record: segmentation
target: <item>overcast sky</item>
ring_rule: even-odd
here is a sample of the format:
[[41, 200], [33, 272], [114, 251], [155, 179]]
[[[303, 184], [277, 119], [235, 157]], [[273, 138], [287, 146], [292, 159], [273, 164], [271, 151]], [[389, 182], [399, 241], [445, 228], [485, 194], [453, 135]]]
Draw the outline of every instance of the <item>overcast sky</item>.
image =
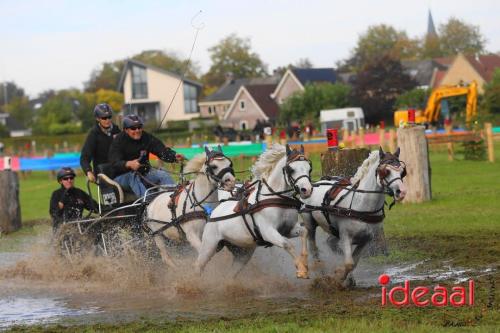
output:
[[231, 0], [191, 1], [72, 0], [0, 0], [0, 81], [14, 81], [32, 97], [46, 89], [81, 88], [90, 75], [91, 71], [104, 62], [122, 59], [148, 49], [159, 49], [176, 52], [182, 56], [188, 56], [196, 32], [191, 25], [191, 19], [200, 10], [204, 11], [195, 20], [196, 24], [204, 23], [204, 28], [200, 31], [192, 58], [200, 65], [202, 73], [209, 69], [210, 61], [207, 49], [231, 33], [250, 38], [253, 50], [259, 54], [270, 70], [282, 65], [296, 62], [299, 58], [309, 58], [315, 67], [333, 67], [336, 61], [346, 58], [356, 43], [359, 35], [365, 32], [369, 25], [384, 23], [407, 32], [410, 37], [422, 36], [426, 32], [428, 12], [430, 7], [437, 28], [453, 16], [480, 27], [480, 31], [487, 39], [487, 49], [494, 52], [500, 52], [500, 1], [477, 0], [464, 2], [453, 0], [406, 1], [402, 0], [294, 1], [266, 0], [239, 1]]

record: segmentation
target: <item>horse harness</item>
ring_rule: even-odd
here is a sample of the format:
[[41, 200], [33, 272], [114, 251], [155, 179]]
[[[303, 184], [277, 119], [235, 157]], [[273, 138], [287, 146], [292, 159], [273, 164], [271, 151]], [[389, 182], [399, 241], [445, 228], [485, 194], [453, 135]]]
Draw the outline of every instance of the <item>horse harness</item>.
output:
[[[385, 194], [391, 195], [394, 200], [389, 206], [390, 210], [395, 203], [394, 194], [389, 187], [394, 181], [403, 179], [406, 175], [406, 165], [395, 156], [387, 152], [384, 157], [380, 162], [374, 175], [378, 177], [383, 187], [381, 191], [364, 190], [358, 189], [359, 182], [352, 184], [348, 178], [332, 178], [337, 181], [331, 187], [325, 194], [321, 206], [316, 206], [304, 204], [299, 212], [304, 212], [321, 211], [327, 221], [331, 231], [334, 236], [339, 237], [339, 231], [334, 226], [330, 218], [330, 214], [340, 217], [352, 218], [370, 224], [377, 224], [382, 222], [385, 217], [385, 200], [380, 208], [372, 211], [361, 211], [352, 209], [352, 204], [356, 193], [362, 193]], [[402, 167], [401, 177], [396, 177], [387, 183], [386, 177], [389, 173], [386, 168], [398, 169]], [[354, 192], [348, 209], [338, 206], [347, 196], [350, 192]], [[344, 189], [347, 192], [337, 200], [334, 205], [330, 205]], [[324, 180], [331, 180], [333, 179], [325, 176]], [[323, 184], [315, 184], [312, 186], [319, 186]]]
[[[215, 222], [229, 219], [241, 216], [244, 222], [246, 228], [255, 242], [257, 246], [271, 247], [273, 244], [265, 240], [262, 236], [260, 229], [255, 221], [254, 214], [264, 209], [271, 207], [276, 207], [286, 209], [294, 209], [299, 210], [302, 204], [299, 200], [294, 197], [286, 196], [287, 193], [292, 192], [298, 193], [298, 188], [296, 184], [299, 179], [306, 177], [310, 180], [310, 174], [300, 176], [295, 179], [290, 175], [293, 171], [289, 164], [296, 161], [307, 161], [311, 166], [311, 162], [301, 153], [297, 151], [293, 151], [290, 155], [287, 156], [287, 161], [282, 170], [285, 181], [292, 189], [278, 192], [274, 191], [269, 185], [265, 179], [257, 180], [252, 183], [246, 185], [243, 190], [239, 192], [236, 196], [223, 201], [238, 201], [237, 206], [233, 209], [234, 213], [218, 217], [210, 217], [207, 222]], [[255, 185], [257, 185], [256, 202], [252, 204], [248, 203], [248, 199], [255, 189]], [[261, 192], [263, 185], [269, 190], [270, 194], [262, 194]], [[271, 198], [259, 200], [259, 196], [272, 196], [278, 196], [278, 198]], [[247, 215], [251, 217], [252, 226], [248, 223]]]
[[[149, 234], [152, 236], [159, 234], [171, 227], [176, 227], [182, 239], [186, 240], [186, 235], [181, 225], [189, 221], [197, 219], [204, 219], [206, 222], [209, 215], [203, 206], [206, 201], [219, 187], [215, 187], [201, 200], [197, 200], [194, 190], [195, 181], [191, 182], [185, 182], [178, 185], [175, 190], [170, 196], [170, 200], [168, 204], [172, 218], [170, 222], [153, 219], [148, 219], [147, 222], [154, 222], [162, 224], [164, 225], [156, 231], [149, 230]], [[205, 162], [207, 179], [211, 178], [218, 183], [222, 182], [222, 177], [228, 172], [234, 175], [233, 165], [231, 160], [230, 166], [223, 169], [215, 176], [214, 169], [210, 164], [211, 160], [218, 159], [227, 158], [226, 156], [219, 152], [214, 151], [210, 156], [207, 156], [207, 160]], [[183, 204], [182, 209], [182, 214], [177, 217], [177, 209], [180, 197], [183, 192], [186, 192], [186, 199]], [[187, 208], [188, 198], [191, 204], [190, 209], [195, 209], [194, 211], [186, 212]], [[196, 210], [196, 207], [201, 207], [203, 210]]]

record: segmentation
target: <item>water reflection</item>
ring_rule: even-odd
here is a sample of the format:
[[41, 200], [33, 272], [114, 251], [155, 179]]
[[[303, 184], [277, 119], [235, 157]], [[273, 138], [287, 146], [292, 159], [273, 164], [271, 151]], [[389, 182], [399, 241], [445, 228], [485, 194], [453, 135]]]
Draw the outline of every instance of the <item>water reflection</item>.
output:
[[54, 322], [63, 316], [65, 318], [90, 314], [99, 312], [97, 308], [75, 309], [68, 307], [65, 301], [56, 299], [44, 298], [16, 297], [8, 297], [0, 300], [0, 328], [3, 328], [14, 325], [28, 325]]

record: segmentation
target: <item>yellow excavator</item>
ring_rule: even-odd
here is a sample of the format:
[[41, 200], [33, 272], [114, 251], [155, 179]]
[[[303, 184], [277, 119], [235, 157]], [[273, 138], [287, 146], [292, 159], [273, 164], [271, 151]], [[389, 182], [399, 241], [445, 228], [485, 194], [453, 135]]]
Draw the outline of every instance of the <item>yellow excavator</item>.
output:
[[[429, 124], [438, 122], [441, 106], [441, 100], [445, 98], [465, 95], [467, 96], [466, 109], [466, 122], [469, 123], [477, 116], [477, 98], [478, 94], [476, 81], [472, 81], [468, 86], [442, 86], [433, 90], [427, 102], [425, 110], [417, 110], [415, 114], [415, 122], [421, 124]], [[399, 110], [394, 113], [394, 125], [398, 127], [401, 121], [406, 122], [408, 121], [408, 110]]]

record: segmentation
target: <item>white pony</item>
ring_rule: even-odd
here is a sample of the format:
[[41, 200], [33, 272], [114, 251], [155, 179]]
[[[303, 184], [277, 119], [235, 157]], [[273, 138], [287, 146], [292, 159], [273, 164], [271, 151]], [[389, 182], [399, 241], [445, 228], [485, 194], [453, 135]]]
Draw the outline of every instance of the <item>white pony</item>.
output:
[[[213, 211], [203, 233], [202, 244], [195, 267], [200, 274], [213, 255], [225, 245], [234, 254], [233, 269], [233, 276], [237, 275], [243, 268], [253, 255], [256, 246], [261, 245], [270, 246], [274, 245], [285, 249], [293, 258], [297, 271], [297, 278], [308, 278], [306, 230], [298, 224], [298, 209], [302, 203], [293, 197], [296, 193], [305, 199], [312, 194], [312, 185], [310, 179], [311, 163], [304, 155], [303, 147], [298, 151], [275, 144], [272, 148], [263, 153], [253, 167], [252, 171], [254, 178], [252, 185], [247, 187], [240, 199], [229, 200], [221, 203]], [[293, 244], [285, 237], [296, 237], [301, 235], [302, 241], [302, 252], [300, 256], [296, 256]]]
[[175, 192], [166, 192], [159, 195], [151, 201], [147, 208], [145, 221], [159, 249], [163, 261], [170, 267], [177, 266], [169, 254], [165, 243], [164, 238], [175, 241], [187, 240], [193, 248], [199, 251], [201, 243], [201, 236], [211, 207], [218, 202], [218, 187], [220, 186], [229, 192], [235, 187], [235, 178], [231, 160], [224, 155], [219, 145], [217, 150], [210, 150], [205, 146], [205, 153], [198, 154], [187, 163], [183, 174], [196, 174], [195, 178], [187, 183], [179, 185]]
[[382, 222], [385, 216], [384, 209], [385, 195], [389, 194], [399, 201], [405, 197], [406, 188], [402, 180], [406, 174], [405, 164], [399, 160], [399, 147], [394, 154], [386, 153], [380, 147], [380, 151], [373, 151], [358, 169], [352, 180], [321, 180], [314, 184], [314, 192], [311, 197], [301, 200], [306, 204], [301, 211], [304, 224], [308, 231], [310, 249], [314, 259], [319, 263], [319, 255], [315, 240], [315, 230], [318, 225], [327, 233], [331, 235], [327, 242], [334, 252], [340, 252], [343, 256], [343, 264], [335, 270], [335, 281], [344, 286], [355, 286], [355, 281], [350, 274], [357, 265], [363, 248], [373, 237], [373, 225]]

